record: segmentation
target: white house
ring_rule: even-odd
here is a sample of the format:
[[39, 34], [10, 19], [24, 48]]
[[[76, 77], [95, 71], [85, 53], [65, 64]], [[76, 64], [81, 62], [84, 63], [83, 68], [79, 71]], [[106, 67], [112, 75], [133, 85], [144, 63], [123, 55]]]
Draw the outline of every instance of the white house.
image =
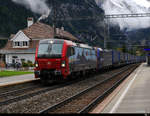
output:
[[[0, 49], [0, 55], [3, 55], [6, 63], [12, 64], [13, 63], [25, 61], [25, 62], [30, 61], [32, 61], [34, 64], [35, 56], [36, 46], [38, 45], [39, 41], [40, 40], [44, 39], [53, 38], [54, 34], [54, 30], [51, 26], [44, 24], [40, 22], [38, 22], [34, 23], [33, 18], [28, 18], [27, 22], [28, 26], [28, 27], [22, 30], [19, 30], [17, 34], [11, 36], [6, 45], [3, 49]], [[76, 40], [78, 39], [71, 34], [61, 29], [57, 29], [57, 35], [69, 38], [72, 40]]]

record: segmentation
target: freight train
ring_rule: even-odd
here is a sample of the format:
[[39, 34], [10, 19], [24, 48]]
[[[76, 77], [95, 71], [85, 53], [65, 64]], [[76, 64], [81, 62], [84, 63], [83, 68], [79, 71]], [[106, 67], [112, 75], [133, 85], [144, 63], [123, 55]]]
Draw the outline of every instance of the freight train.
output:
[[54, 81], [67, 79], [78, 74], [84, 75], [88, 72], [96, 72], [101, 70], [105, 68], [116, 67], [133, 63], [136, 63], [145, 61], [145, 57], [139, 56], [134, 56], [130, 54], [126, 53], [119, 52], [114, 50], [104, 50], [100, 48], [94, 47], [81, 43], [74, 42], [69, 40], [57, 39], [46, 39], [40, 41], [38, 46], [36, 50], [35, 59], [35, 67], [34, 71], [35, 75], [35, 78], [39, 78], [43, 81], [41, 82], [47, 83], [50, 81]]

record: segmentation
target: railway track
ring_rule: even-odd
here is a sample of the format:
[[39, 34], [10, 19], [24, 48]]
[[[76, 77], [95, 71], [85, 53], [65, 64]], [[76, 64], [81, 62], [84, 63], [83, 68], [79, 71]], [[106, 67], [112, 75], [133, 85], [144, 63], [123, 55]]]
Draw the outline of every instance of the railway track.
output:
[[[11, 103], [20, 101], [26, 99], [33, 97], [37, 95], [39, 95], [43, 93], [45, 93], [52, 90], [64, 87], [83, 80], [85, 79], [78, 79], [74, 80], [63, 83], [56, 85], [57, 83], [56, 84], [54, 83], [50, 86], [41, 86], [40, 82], [38, 85], [36, 85], [32, 83], [32, 85], [26, 84], [30, 87], [23, 87], [23, 85], [21, 89], [18, 89], [17, 86], [17, 85], [15, 85], [15, 89], [13, 89], [11, 87], [9, 87], [8, 86], [6, 91], [1, 93], [0, 96], [0, 107], [4, 105], [6, 105], [11, 104]], [[8, 88], [9, 88], [11, 88], [11, 91], [10, 89], [9, 91]], [[18, 85], [18, 87], [20, 87], [20, 85]], [[31, 82], [29, 83], [31, 84]]]
[[[0, 95], [0, 107], [4, 105], [6, 105], [26, 99], [30, 98], [43, 93], [59, 88], [76, 83], [80, 81], [85, 80], [85, 78], [80, 78], [78, 79], [61, 84], [57, 85], [54, 84], [50, 86], [52, 87], [45, 87], [41, 86], [40, 82], [39, 80], [35, 81], [22, 84], [16, 85], [5, 87], [1, 87], [0, 90], [1, 94]], [[108, 74], [112, 72], [116, 72], [120, 69], [116, 70], [118, 69], [114, 70], [109, 71], [111, 72], [107, 72]]]
[[39, 85], [40, 84], [40, 80], [32, 80], [34, 81], [19, 83], [21, 84], [14, 84], [2, 87], [0, 87], [0, 95], [2, 93], [6, 93], [7, 92], [21, 89], [26, 88], [32, 86]]
[[101, 101], [116, 88], [119, 84], [135, 70], [139, 65], [131, 65], [133, 66], [129, 67], [128, 66], [118, 73], [113, 75], [108, 79], [104, 80], [101, 82], [80, 92], [75, 95], [72, 96], [66, 99], [65, 100], [53, 105], [54, 106], [50, 106], [43, 110], [39, 112], [40, 114], [45, 113], [88, 113], [97, 103]]
[[[31, 88], [29, 93], [28, 89], [29, 90], [28, 88], [23, 88], [28, 90], [25, 91], [27, 92], [22, 92], [22, 90], [17, 89], [17, 90], [12, 89], [11, 88], [12, 92], [10, 91], [4, 92], [3, 95], [0, 96], [0, 107], [4, 109], [5, 110], [0, 110], [0, 112], [7, 113], [5, 112], [10, 113], [12, 112], [17, 113], [22, 113], [20, 112], [26, 113], [24, 112], [33, 113], [33, 112], [36, 113], [42, 112], [41, 110], [51, 105], [51, 106], [64, 100], [69, 97], [76, 94], [79, 90], [78, 90], [79, 88], [82, 90], [80, 91], [84, 90], [80, 87], [82, 87], [82, 85], [84, 89], [87, 88], [88, 86], [86, 87], [84, 87], [82, 84], [78, 84], [78, 83], [82, 83], [88, 82], [94, 78], [95, 78], [94, 81], [96, 78], [100, 78], [98, 80], [104, 80], [107, 78], [111, 77], [112, 74], [116, 75], [117, 74], [123, 70], [130, 68], [128, 67], [130, 66], [127, 66], [120, 68], [106, 72], [96, 75], [94, 75], [95, 77], [92, 75], [85, 79], [86, 78], [79, 78], [75, 80], [68, 81], [64, 83], [55, 84], [48, 87], [45, 87], [41, 86], [40, 90], [31, 91]], [[76, 86], [79, 86], [75, 93], [75, 91], [70, 88], [74, 87], [73, 88], [75, 87], [76, 89]], [[16, 94], [16, 96], [15, 93], [21, 93], [20, 94], [19, 96]], [[5, 98], [2, 101], [1, 97]], [[96, 81], [97, 84], [100, 81]], [[66, 91], [63, 92], [61, 91], [64, 90]], [[68, 91], [66, 95], [65, 92]], [[73, 94], [71, 95], [70, 92], [71, 92]], [[7, 96], [7, 98], [3, 97], [6, 96]], [[92, 82], [91, 84], [94, 85]], [[65, 98], [62, 100], [60, 99]], [[85, 84], [87, 85], [89, 83]], [[69, 94], [70, 94], [70, 96], [68, 96]], [[33, 99], [37, 98], [36, 99], [36, 100]], [[14, 94], [13, 91], [15, 92]], [[8, 92], [8, 97], [7, 95]], [[33, 85], [35, 85], [34, 83]], [[90, 86], [92, 85], [88, 85]], [[54, 92], [55, 90], [55, 94]], [[46, 101], [46, 105], [45, 103]], [[21, 94], [22, 93], [24, 94]], [[41, 97], [42, 96], [44, 97]], [[66, 97], [63, 97], [64, 96]], [[55, 100], [57, 101], [54, 101]]]
[[4, 105], [6, 105], [11, 104], [11, 103], [20, 101], [26, 99], [30, 98], [43, 93], [59, 88], [66, 86], [72, 83], [62, 83], [64, 84], [57, 85], [53, 85], [49, 87], [45, 87], [39, 86], [40, 85], [25, 88], [17, 90], [11, 91], [4, 93], [0, 94], [0, 107]]

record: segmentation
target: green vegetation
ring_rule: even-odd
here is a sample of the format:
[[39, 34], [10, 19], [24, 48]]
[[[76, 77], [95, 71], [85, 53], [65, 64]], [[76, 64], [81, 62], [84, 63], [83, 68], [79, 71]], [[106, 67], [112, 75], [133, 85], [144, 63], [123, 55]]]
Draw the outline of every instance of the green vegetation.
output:
[[[95, 0], [56, 0], [55, 3], [57, 6], [57, 14], [58, 14], [57, 18], [65, 18], [63, 19], [71, 18], [73, 19], [83, 17], [90, 17], [101, 16], [101, 18], [93, 20], [83, 20], [57, 21], [56, 23], [56, 27], [61, 28], [62, 26], [66, 29], [65, 30], [71, 33], [76, 37], [80, 39], [84, 42], [90, 45], [97, 46], [103, 48], [104, 39], [105, 33], [104, 35], [104, 30], [105, 30], [108, 35], [108, 29], [104, 29], [103, 18], [104, 12], [103, 10], [98, 7], [95, 3]], [[0, 0], [0, 24], [1, 22], [0, 31], [0, 36], [3, 36], [9, 38], [11, 34], [16, 34], [18, 31], [27, 27], [27, 18], [29, 17], [33, 17], [35, 23], [40, 16], [40, 15], [34, 13], [27, 9], [23, 6], [18, 4], [16, 4], [10, 0]], [[140, 45], [142, 41], [143, 40], [150, 41], [150, 35], [149, 37], [150, 29], [150, 28], [141, 29], [128, 32], [126, 28], [124, 31], [120, 31], [120, 27], [118, 26], [113, 26], [113, 28], [110, 24], [109, 29], [109, 35], [110, 41], [114, 41], [108, 44], [108, 48], [110, 49], [114, 49], [121, 48], [121, 47], [126, 40], [129, 39], [129, 43], [132, 45]], [[52, 20], [53, 14], [54, 14], [52, 9], [51, 15], [48, 19], [42, 20], [42, 22], [47, 24], [52, 25], [53, 21]], [[7, 42], [7, 40], [1, 40], [0, 43], [0, 48], [4, 47]], [[47, 0], [47, 4], [51, 7], [52, 3], [51, 4], [52, 0]], [[123, 37], [123, 36], [125, 32], [129, 36], [127, 37]], [[96, 38], [95, 40], [91, 41], [91, 37]], [[24, 65], [27, 66], [27, 64]]]
[[[1, 0], [0, 3], [0, 24], [1, 22], [0, 30], [0, 34], [1, 36], [10, 37], [11, 34], [16, 34], [18, 31], [27, 27], [27, 18], [29, 17], [33, 17], [34, 19], [34, 21], [35, 23], [40, 16], [41, 15], [32, 12], [28, 9], [26, 9], [23, 5], [17, 4], [16, 4], [10, 0]], [[91, 36], [95, 37], [97, 34], [97, 38], [93, 43], [93, 45], [98, 44], [99, 46], [103, 44], [103, 42], [101, 42], [103, 39], [102, 34], [103, 32], [102, 25], [98, 23], [102, 21], [102, 18], [98, 20], [91, 20], [63, 21], [57, 21], [56, 23], [56, 27], [61, 28], [62, 26], [66, 29], [65, 30], [71, 33], [76, 37], [77, 37], [87, 43], [92, 44], [91, 40], [90, 42]], [[96, 5], [94, 0], [56, 0], [55, 3], [56, 5], [57, 3], [57, 10], [58, 18], [73, 18], [73, 19], [81, 17], [93, 17], [99, 15], [103, 15], [103, 11]], [[49, 15], [49, 18], [45, 20], [40, 21], [42, 22], [51, 25], [52, 25], [53, 9], [50, 17]], [[51, 6], [51, 2], [53, 1], [49, 0], [47, 2], [48, 6]], [[7, 43], [5, 42], [0, 45], [2, 47]], [[81, 31], [83, 30], [87, 30], [87, 33]], [[81, 33], [82, 37], [78, 37]]]
[[29, 72], [19, 71], [0, 71], [0, 77], [5, 77], [14, 76], [28, 74], [33, 74], [33, 72]]
[[33, 16], [33, 14], [30, 10], [24, 9], [26, 8], [21, 5], [15, 4], [10, 0], [6, 0], [4, 1], [0, 1], [0, 24], [1, 22], [0, 31], [0, 35], [6, 36], [9, 37], [11, 33], [12, 34], [13, 34], [17, 32], [21, 29], [25, 28], [27, 24], [26, 23], [27, 17], [32, 16]]
[[28, 60], [29, 61], [25, 62], [23, 60], [22, 65], [24, 67], [34, 67], [34, 63], [33, 65], [32, 61]]
[[7, 42], [7, 40], [0, 40], [0, 48], [3, 48]]

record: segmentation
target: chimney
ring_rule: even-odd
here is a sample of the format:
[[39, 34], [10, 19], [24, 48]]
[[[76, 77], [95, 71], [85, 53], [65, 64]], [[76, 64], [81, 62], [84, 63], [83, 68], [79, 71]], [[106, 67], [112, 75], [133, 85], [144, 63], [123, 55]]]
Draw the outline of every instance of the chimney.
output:
[[62, 28], [60, 29], [64, 31], [64, 27], [60, 27]]
[[29, 17], [28, 19], [27, 17], [27, 25], [28, 27], [32, 25], [34, 22], [34, 21], [33, 17]]
[[60, 31], [59, 32], [59, 28], [56, 28], [56, 34], [59, 35]]

